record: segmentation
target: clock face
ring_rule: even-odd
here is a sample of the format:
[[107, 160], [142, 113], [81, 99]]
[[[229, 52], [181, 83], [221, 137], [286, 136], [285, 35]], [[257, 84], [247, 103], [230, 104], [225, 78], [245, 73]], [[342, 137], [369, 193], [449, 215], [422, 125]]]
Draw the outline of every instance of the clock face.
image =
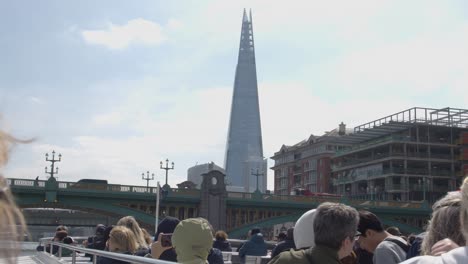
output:
[[212, 185], [217, 185], [217, 183], [218, 181], [216, 177], [212, 177], [211, 179]]

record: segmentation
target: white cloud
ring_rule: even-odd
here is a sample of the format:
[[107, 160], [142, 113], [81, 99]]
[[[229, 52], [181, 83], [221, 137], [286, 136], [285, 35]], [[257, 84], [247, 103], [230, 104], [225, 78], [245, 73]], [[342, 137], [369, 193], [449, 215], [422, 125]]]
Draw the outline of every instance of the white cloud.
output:
[[167, 35], [165, 33], [163, 28], [160, 24], [140, 18], [130, 20], [124, 25], [116, 25], [109, 22], [108, 28], [104, 30], [84, 30], [80, 33], [87, 43], [92, 44], [103, 45], [110, 49], [123, 49], [132, 44], [157, 45], [162, 43], [168, 39]]

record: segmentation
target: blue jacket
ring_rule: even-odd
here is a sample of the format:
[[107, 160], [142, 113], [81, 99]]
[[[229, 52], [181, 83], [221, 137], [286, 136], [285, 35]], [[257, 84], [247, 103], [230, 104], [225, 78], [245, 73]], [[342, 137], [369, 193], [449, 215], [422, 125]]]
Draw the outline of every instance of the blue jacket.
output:
[[239, 257], [243, 258], [247, 255], [256, 256], [263, 256], [267, 255], [267, 245], [265, 242], [261, 233], [258, 233], [254, 235], [253, 234], [249, 241], [245, 242], [241, 249], [239, 251]]

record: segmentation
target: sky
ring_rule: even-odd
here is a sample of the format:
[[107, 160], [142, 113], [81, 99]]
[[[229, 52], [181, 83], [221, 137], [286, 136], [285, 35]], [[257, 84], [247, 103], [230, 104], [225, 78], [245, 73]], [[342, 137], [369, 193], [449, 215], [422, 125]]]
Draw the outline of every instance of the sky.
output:
[[[468, 1], [399, 0], [379, 1], [276, 1], [143, 1], [93, 0], [73, 1], [46, 0], [42, 1], [4, 0], [0, 2], [0, 128], [21, 139], [35, 139], [32, 143], [14, 145], [9, 162], [2, 172], [6, 177], [14, 178], [47, 179], [44, 169], [48, 164], [44, 155], [54, 150], [62, 155], [58, 177], [58, 181], [76, 181], [83, 178], [105, 179], [114, 184], [146, 185], [140, 174], [147, 171], [154, 174], [157, 181], [164, 182], [165, 171], [159, 168], [159, 162], [167, 158], [176, 165], [169, 173], [169, 184], [173, 186], [187, 179], [187, 168], [212, 161], [223, 166], [243, 8], [252, 9], [264, 153], [265, 157], [272, 157], [283, 145], [294, 145], [312, 134], [319, 135], [336, 128], [341, 121], [349, 128], [416, 106], [435, 108], [452, 107], [468, 109]], [[268, 188], [273, 189], [273, 173], [268, 171]], [[268, 168], [275, 164], [269, 158]]]

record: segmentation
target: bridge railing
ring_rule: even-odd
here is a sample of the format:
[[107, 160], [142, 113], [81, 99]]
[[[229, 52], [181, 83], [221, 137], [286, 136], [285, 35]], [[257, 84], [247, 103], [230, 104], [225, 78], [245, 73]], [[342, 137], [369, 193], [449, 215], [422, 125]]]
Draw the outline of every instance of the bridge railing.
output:
[[[175, 262], [172, 262], [155, 259], [137, 256], [111, 252], [107, 251], [91, 249], [73, 245], [66, 244], [59, 242], [54, 242], [49, 239], [51, 238], [45, 238], [40, 241], [45, 245], [50, 245], [50, 252], [46, 252], [46, 246], [44, 246], [44, 253], [51, 259], [56, 259], [62, 263], [66, 261], [67, 262], [75, 264], [76, 263], [83, 263], [83, 257], [81, 257], [80, 253], [85, 253], [91, 255], [92, 263], [97, 264], [97, 257], [104, 257], [116, 260], [122, 261], [126, 261], [131, 263], [140, 264], [172, 264]], [[72, 251], [71, 257], [62, 257], [62, 249], [67, 249]], [[59, 247], [58, 251], [56, 255], [52, 254], [53, 245]], [[85, 258], [89, 259], [88, 257]]]
[[[238, 192], [227, 192], [228, 199], [238, 200], [252, 200], [268, 202], [291, 203], [308, 203], [339, 202], [343, 202], [351, 204], [360, 204], [364, 202], [362, 199], [354, 199], [350, 197], [322, 196], [288, 195], [265, 194], [261, 194]], [[83, 184], [76, 186], [76, 182], [58, 182], [58, 188], [61, 190], [78, 191], [101, 192], [106, 191], [112, 193], [129, 193], [152, 194], [156, 195], [157, 187], [134, 186], [128, 185], [105, 184], [98, 187], [97, 185], [91, 186], [87, 186]], [[408, 201], [394, 201], [382, 199], [378, 199], [379, 195], [375, 194], [373, 200], [380, 200], [378, 201], [370, 201], [369, 205], [373, 207], [422, 208], [422, 202]], [[44, 189], [46, 181], [41, 180], [37, 181], [36, 180], [8, 178], [8, 184], [13, 187], [32, 189]], [[200, 190], [196, 189], [181, 189], [173, 188], [167, 197], [200, 198]]]
[[[58, 184], [58, 188], [61, 190], [81, 190], [101, 192], [104, 191], [122, 193], [135, 193], [148, 194], [148, 193], [156, 195], [157, 191], [156, 187], [137, 186], [129, 185], [107, 184], [90, 184], [73, 182], [69, 182], [59, 181]], [[8, 178], [7, 181], [10, 186], [15, 187], [20, 187], [44, 189], [47, 181], [43, 180], [22, 179]], [[183, 189], [171, 188], [170, 193], [175, 196], [194, 197], [200, 197], [200, 192], [196, 189]]]

